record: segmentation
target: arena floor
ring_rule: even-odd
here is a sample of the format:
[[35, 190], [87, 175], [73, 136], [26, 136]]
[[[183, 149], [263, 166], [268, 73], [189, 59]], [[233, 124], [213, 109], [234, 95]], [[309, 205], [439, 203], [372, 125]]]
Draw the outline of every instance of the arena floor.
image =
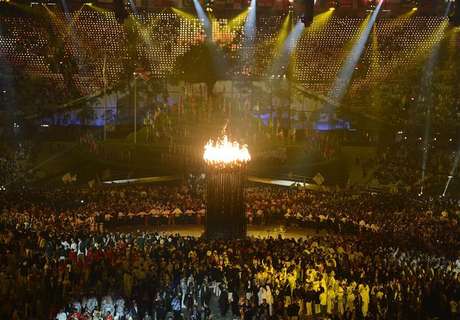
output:
[[[324, 236], [329, 233], [324, 230], [318, 231], [314, 229], [302, 228], [287, 228], [284, 226], [279, 225], [275, 226], [248, 226], [248, 236], [259, 238], [273, 237], [277, 237], [280, 235], [287, 238], [296, 238], [296, 239], [307, 236], [312, 236], [317, 235]], [[201, 236], [204, 230], [203, 226], [193, 225], [166, 225], [157, 227], [155, 226], [141, 226], [137, 225], [135, 226], [126, 226], [109, 228], [109, 230], [121, 232], [130, 232], [141, 231], [156, 232], [170, 234], [179, 234], [182, 236], [190, 236], [197, 237]]]

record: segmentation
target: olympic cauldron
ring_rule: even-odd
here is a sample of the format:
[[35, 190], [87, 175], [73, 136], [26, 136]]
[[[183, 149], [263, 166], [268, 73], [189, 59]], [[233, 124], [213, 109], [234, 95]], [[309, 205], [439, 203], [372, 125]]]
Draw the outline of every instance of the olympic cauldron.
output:
[[203, 158], [206, 164], [206, 196], [207, 208], [206, 212], [204, 237], [208, 239], [236, 239], [246, 237], [247, 227], [245, 212], [244, 189], [247, 165], [251, 158], [248, 147], [232, 141], [225, 135], [216, 141], [210, 140], [205, 146]]

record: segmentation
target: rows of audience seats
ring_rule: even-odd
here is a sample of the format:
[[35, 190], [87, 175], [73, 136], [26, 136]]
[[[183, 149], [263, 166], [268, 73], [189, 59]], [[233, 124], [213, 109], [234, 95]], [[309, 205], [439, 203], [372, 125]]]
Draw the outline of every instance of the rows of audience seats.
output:
[[[12, 64], [36, 75], [47, 76], [60, 72], [52, 68], [52, 60], [60, 58], [54, 51], [50, 38], [57, 34], [64, 43], [65, 55], [73, 58], [78, 64], [78, 74], [74, 74], [74, 82], [84, 95], [103, 87], [104, 58], [107, 81], [113, 83], [120, 79], [127, 61], [134, 59], [129, 53], [129, 43], [132, 37], [123, 26], [117, 22], [113, 12], [98, 12], [84, 5], [79, 11], [71, 12], [68, 17], [58, 8], [42, 11], [50, 16], [52, 31], [32, 18], [0, 17], [3, 34], [1, 40], [2, 50]], [[355, 90], [384, 79], [399, 67], [411, 65], [430, 50], [444, 36], [447, 20], [439, 16], [419, 16], [407, 14], [400, 17], [379, 17], [357, 68], [364, 69], [354, 83]], [[365, 17], [344, 17], [331, 14], [328, 19], [315, 22], [309, 29], [305, 29], [297, 44], [294, 74], [296, 79], [307, 84], [320, 83], [316, 89], [327, 92], [360, 33]], [[140, 39], [135, 49], [138, 60], [156, 76], [165, 76], [173, 72], [176, 59], [187, 51], [190, 46], [204, 41], [204, 29], [198, 21], [183, 18], [170, 11], [159, 12], [142, 12], [137, 14], [135, 26], [140, 30]], [[271, 76], [270, 72], [278, 36], [286, 15], [258, 16], [257, 37], [254, 45], [247, 43], [255, 52], [255, 62], [247, 62], [251, 74], [261, 76]], [[230, 45], [235, 57], [241, 57], [242, 52], [244, 28], [242, 24], [233, 28], [228, 27], [229, 19], [218, 19], [212, 22], [213, 39], [222, 45]], [[242, 70], [235, 68], [236, 75]], [[452, 37], [454, 43], [458, 37]], [[68, 27], [62, 31], [62, 26]]]

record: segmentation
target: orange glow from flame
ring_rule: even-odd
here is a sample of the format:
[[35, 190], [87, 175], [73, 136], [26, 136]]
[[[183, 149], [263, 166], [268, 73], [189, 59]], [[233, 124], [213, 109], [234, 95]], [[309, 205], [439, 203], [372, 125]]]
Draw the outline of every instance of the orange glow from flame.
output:
[[225, 135], [216, 141], [211, 140], [205, 145], [203, 158], [208, 164], [215, 165], [220, 165], [224, 166], [229, 165], [235, 165], [247, 163], [251, 158], [247, 145], [241, 145], [235, 141], [233, 142], [229, 141], [228, 137]]

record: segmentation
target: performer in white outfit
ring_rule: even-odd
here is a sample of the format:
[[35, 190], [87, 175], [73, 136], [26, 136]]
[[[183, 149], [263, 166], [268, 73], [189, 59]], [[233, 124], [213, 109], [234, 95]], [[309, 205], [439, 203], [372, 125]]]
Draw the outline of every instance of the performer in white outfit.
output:
[[271, 289], [269, 285], [266, 285], [265, 289], [265, 293], [264, 298], [269, 306], [269, 315], [272, 316], [273, 308], [274, 299], [272, 294]]

